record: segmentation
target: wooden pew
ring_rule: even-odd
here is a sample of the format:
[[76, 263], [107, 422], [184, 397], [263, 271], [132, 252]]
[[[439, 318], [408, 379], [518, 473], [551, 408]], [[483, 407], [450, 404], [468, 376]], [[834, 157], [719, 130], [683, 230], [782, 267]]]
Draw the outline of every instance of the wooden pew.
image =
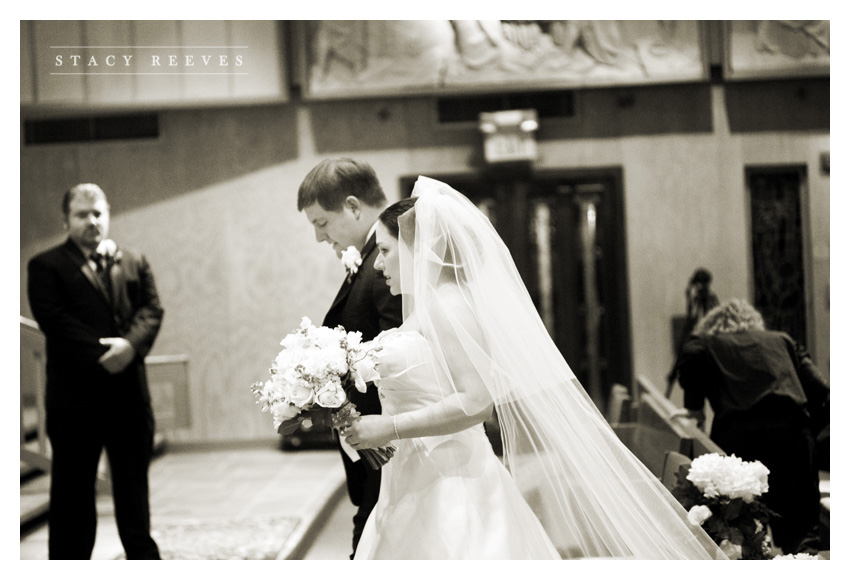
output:
[[645, 377], [639, 376], [636, 383], [638, 401], [634, 421], [611, 423], [614, 430], [631, 451], [660, 479], [663, 475], [668, 452], [673, 452], [690, 459], [706, 453], [725, 453], [703, 431], [698, 428], [693, 420], [677, 415], [681, 410], [668, 399]]
[[661, 478], [662, 483], [670, 492], [675, 487], [678, 481], [677, 475], [681, 466], [689, 467], [693, 459], [676, 451], [666, 451], [664, 459]]
[[653, 390], [639, 388], [635, 422], [619, 423], [611, 426], [626, 445], [657, 477], [661, 478], [666, 451], [675, 451], [689, 457], [693, 447], [691, 435], [679, 422], [671, 418], [676, 409], [667, 399]]
[[656, 406], [660, 408], [669, 421], [676, 426], [677, 431], [683, 433], [684, 437], [688, 439], [690, 447], [685, 447], [678, 451], [692, 459], [707, 453], [717, 453], [721, 455], [726, 454], [702, 429], [698, 428], [695, 421], [678, 414], [681, 410], [662, 394], [658, 388], [644, 376], [640, 375], [637, 380], [638, 387], [641, 395], [651, 398]]
[[614, 384], [611, 389], [609, 397], [608, 408], [606, 414], [606, 419], [612, 426], [616, 426], [622, 423], [628, 423], [632, 421], [632, 400], [628, 388], [620, 384]]

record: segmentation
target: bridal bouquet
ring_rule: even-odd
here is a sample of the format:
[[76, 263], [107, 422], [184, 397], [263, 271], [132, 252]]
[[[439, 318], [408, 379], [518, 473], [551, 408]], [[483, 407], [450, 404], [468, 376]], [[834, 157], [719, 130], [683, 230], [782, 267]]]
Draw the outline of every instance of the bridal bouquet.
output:
[[768, 469], [759, 461], [746, 462], [735, 456], [725, 456], [715, 453], [695, 457], [689, 468], [683, 465], [677, 475], [678, 481], [672, 492], [688, 512], [688, 518], [694, 525], [700, 525], [731, 559], [770, 559], [770, 543], [767, 534], [767, 525], [770, 517], [776, 515], [756, 498], [768, 490]]
[[[275, 429], [283, 435], [295, 432], [300, 425], [323, 424], [339, 429], [360, 416], [347, 393], [353, 387], [360, 392], [366, 392], [366, 383], [358, 373], [355, 364], [367, 357], [374, 357], [375, 349], [363, 348], [360, 332], [346, 332], [342, 326], [331, 328], [313, 325], [309, 318], [303, 317], [299, 328], [286, 336], [281, 342], [283, 348], [272, 363], [269, 380], [255, 383], [250, 387], [263, 411], [271, 412]], [[357, 451], [373, 469], [378, 469], [392, 457], [395, 447]]]

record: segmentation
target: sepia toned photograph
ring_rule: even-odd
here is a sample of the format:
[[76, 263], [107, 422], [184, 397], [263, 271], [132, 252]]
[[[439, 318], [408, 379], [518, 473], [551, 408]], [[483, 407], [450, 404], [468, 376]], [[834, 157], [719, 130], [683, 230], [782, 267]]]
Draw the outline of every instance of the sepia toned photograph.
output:
[[428, 561], [582, 560], [626, 576], [632, 565], [674, 560], [830, 560], [831, 208], [830, 20], [21, 20], [20, 55], [19, 341], [20, 353], [20, 565], [28, 575], [41, 560], [306, 561], [345, 568], [346, 560]]

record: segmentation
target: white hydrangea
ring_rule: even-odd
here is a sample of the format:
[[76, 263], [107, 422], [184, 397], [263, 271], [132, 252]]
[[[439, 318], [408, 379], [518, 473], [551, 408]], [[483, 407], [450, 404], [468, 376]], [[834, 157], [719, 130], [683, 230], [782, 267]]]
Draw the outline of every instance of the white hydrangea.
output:
[[707, 498], [722, 496], [732, 499], [740, 497], [746, 502], [752, 502], [754, 498], [768, 491], [768, 478], [769, 470], [759, 461], [747, 462], [733, 455], [725, 456], [715, 453], [710, 453], [696, 458], [692, 461], [689, 473], [687, 477]]

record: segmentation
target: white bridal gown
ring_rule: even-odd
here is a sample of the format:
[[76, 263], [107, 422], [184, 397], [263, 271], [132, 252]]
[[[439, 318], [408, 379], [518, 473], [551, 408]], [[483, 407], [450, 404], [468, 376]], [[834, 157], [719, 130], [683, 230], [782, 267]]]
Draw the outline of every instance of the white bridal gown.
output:
[[[354, 559], [560, 559], [558, 553], [502, 463], [494, 452], [481, 424], [451, 435], [404, 439], [394, 442], [397, 452], [383, 469], [379, 499], [366, 524]], [[397, 330], [383, 333], [375, 342], [384, 346], [378, 355], [380, 378], [377, 382], [385, 415], [393, 415], [425, 407], [439, 401], [442, 397], [431, 362], [431, 354], [426, 340], [417, 332]]]

